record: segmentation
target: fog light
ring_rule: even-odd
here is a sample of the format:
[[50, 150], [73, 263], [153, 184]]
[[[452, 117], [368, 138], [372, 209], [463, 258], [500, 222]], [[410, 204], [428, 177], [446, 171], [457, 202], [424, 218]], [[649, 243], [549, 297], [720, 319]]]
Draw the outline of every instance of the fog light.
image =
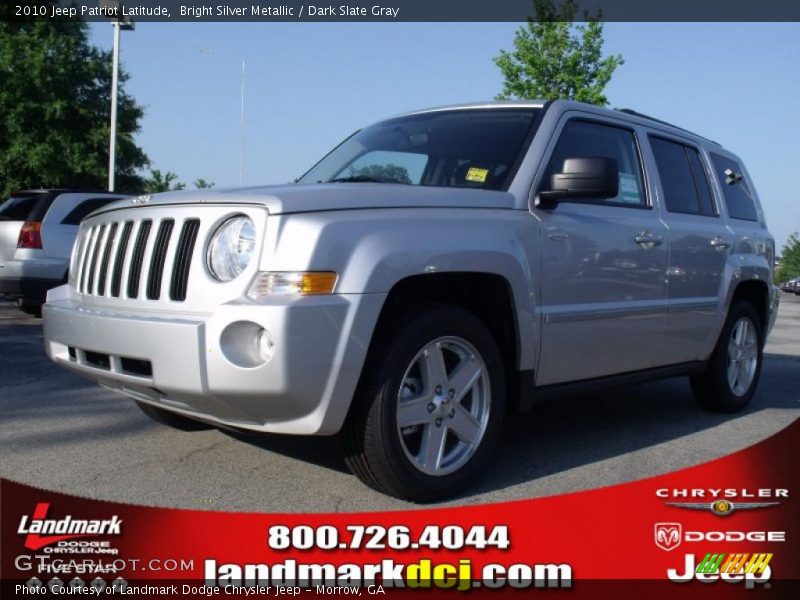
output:
[[259, 352], [264, 362], [269, 362], [274, 355], [275, 347], [272, 337], [268, 331], [262, 328], [257, 337], [257, 344]]
[[268, 363], [274, 357], [275, 347], [271, 334], [257, 323], [246, 321], [239, 321], [230, 324], [223, 329], [220, 338], [220, 346], [223, 356], [231, 363], [242, 368], [256, 368]]

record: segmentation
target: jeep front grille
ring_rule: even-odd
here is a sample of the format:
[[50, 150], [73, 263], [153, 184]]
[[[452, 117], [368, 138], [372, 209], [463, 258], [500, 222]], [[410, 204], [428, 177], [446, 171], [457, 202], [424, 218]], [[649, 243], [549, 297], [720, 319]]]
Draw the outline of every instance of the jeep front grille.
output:
[[[76, 280], [77, 290], [84, 295], [120, 297], [124, 290], [126, 298], [135, 299], [144, 295], [148, 300], [160, 300], [164, 289], [169, 289], [169, 300], [180, 302], [185, 301], [193, 255], [201, 221], [195, 217], [177, 221], [171, 217], [155, 221], [151, 219], [115, 221], [89, 226], [80, 237], [76, 263], [79, 267]], [[180, 231], [176, 244], [170, 244], [175, 229]]]

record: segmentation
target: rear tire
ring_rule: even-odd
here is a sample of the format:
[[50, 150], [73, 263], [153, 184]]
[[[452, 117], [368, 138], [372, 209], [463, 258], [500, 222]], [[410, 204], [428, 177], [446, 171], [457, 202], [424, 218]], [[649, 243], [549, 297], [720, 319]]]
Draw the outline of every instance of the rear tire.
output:
[[213, 429], [213, 426], [201, 421], [194, 420], [172, 412], [154, 406], [145, 402], [135, 401], [142, 412], [154, 421], [178, 430], [185, 431], [196, 431]]
[[415, 502], [429, 502], [452, 496], [473, 482], [487, 461], [499, 437], [505, 408], [505, 387], [502, 357], [494, 339], [484, 324], [472, 314], [456, 307], [431, 307], [394, 320], [392, 327], [373, 343], [343, 433], [346, 464], [364, 483], [383, 493]]
[[691, 377], [691, 387], [696, 398], [703, 408], [716, 412], [731, 413], [740, 411], [750, 402], [756, 390], [763, 360], [763, 342], [762, 325], [757, 311], [751, 303], [738, 299], [732, 305], [707, 369], [704, 373]]

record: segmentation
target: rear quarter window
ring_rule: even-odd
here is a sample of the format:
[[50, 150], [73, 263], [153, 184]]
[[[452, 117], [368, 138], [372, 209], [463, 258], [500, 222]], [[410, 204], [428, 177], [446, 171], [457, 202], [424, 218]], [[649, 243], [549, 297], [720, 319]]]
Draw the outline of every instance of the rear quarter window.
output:
[[714, 203], [708, 178], [699, 153], [695, 148], [687, 147], [687, 153], [701, 205], [701, 214], [708, 216], [716, 216], [717, 212]]
[[715, 175], [722, 191], [729, 217], [736, 219], [752, 221], [758, 221], [758, 215], [753, 195], [744, 176], [741, 166], [735, 161], [723, 156], [711, 153], [711, 157]]
[[36, 195], [30, 196], [12, 196], [0, 204], [0, 221], [27, 221], [34, 211], [41, 196]]

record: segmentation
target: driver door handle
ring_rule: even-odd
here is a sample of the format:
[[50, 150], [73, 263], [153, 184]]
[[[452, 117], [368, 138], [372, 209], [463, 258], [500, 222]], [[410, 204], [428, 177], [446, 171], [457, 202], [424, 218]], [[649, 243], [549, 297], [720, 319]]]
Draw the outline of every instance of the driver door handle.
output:
[[634, 238], [635, 243], [645, 248], [651, 248], [660, 245], [663, 241], [663, 237], [654, 235], [649, 230], [645, 230], [636, 236]]
[[710, 239], [710, 245], [715, 248], [720, 249], [726, 249], [730, 247], [730, 242], [719, 236]]

